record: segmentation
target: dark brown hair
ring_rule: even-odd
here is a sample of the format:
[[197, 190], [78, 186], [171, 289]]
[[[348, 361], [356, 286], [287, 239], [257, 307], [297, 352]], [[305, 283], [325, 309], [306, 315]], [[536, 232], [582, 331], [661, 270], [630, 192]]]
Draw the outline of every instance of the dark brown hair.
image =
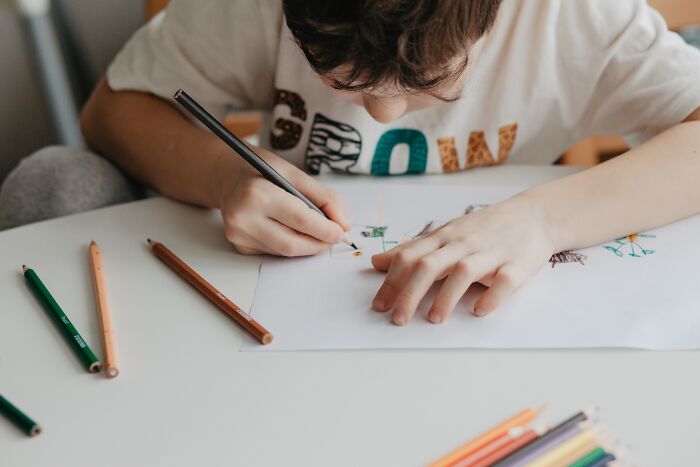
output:
[[[287, 25], [310, 64], [317, 73], [328, 76], [337, 90], [369, 91], [383, 84], [393, 84], [400, 92], [425, 92], [435, 95], [440, 88], [455, 81], [468, 65], [468, 47], [485, 34], [494, 23], [501, 0], [283, 0], [283, 6]], [[342, 65], [348, 69], [340, 77], [327, 75]]]

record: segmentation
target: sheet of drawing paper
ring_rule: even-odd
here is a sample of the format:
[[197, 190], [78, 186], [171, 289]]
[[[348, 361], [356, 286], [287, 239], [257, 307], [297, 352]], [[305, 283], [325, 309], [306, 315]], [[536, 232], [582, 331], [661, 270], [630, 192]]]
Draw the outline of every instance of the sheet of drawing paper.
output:
[[243, 350], [258, 351], [332, 349], [552, 348], [617, 347], [660, 349], [700, 349], [700, 254], [700, 217], [695, 217], [649, 232], [613, 240], [603, 245], [555, 255], [529, 283], [518, 291], [498, 310], [487, 317], [477, 318], [470, 313], [475, 299], [485, 288], [472, 286], [447, 322], [437, 326], [428, 322], [425, 316], [436, 287], [423, 302], [413, 320], [404, 327], [392, 326], [388, 315], [371, 311], [370, 304], [384, 276], [371, 268], [370, 256], [439, 226], [452, 218], [512, 196], [517, 190], [510, 188], [474, 188], [454, 186], [360, 185], [344, 185], [337, 187], [344, 197], [354, 226], [350, 235], [360, 247], [361, 254], [342, 244], [321, 255], [298, 259], [271, 258], [264, 260], [251, 314], [275, 335], [272, 345], [244, 344]]

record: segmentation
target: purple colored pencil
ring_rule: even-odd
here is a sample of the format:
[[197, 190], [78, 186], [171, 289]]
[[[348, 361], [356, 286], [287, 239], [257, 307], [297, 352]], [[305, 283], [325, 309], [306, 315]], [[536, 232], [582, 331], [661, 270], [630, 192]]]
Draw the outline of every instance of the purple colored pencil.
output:
[[[586, 422], [594, 412], [594, 410], [585, 410], [574, 415], [563, 421], [539, 437], [493, 465], [492, 467], [505, 467], [522, 466], [526, 463], [538, 457], [543, 453], [579, 432], [582, 422]], [[561, 434], [566, 432], [566, 436]]]
[[521, 467], [533, 461], [562, 443], [573, 437], [582, 431], [579, 425], [571, 425], [544, 442], [539, 446], [524, 456], [513, 460], [512, 463], [505, 463], [509, 467]]

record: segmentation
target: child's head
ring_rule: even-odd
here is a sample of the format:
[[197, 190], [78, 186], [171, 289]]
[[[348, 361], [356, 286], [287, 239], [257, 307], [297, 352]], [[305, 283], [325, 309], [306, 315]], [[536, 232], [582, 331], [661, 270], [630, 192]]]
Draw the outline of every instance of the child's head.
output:
[[470, 46], [483, 36], [494, 23], [501, 0], [284, 0], [284, 12], [288, 26], [311, 65], [327, 85], [339, 91], [347, 98], [365, 107], [372, 117], [381, 122], [389, 122], [412, 110], [425, 107], [437, 101], [451, 101], [459, 97], [460, 79], [468, 63]]

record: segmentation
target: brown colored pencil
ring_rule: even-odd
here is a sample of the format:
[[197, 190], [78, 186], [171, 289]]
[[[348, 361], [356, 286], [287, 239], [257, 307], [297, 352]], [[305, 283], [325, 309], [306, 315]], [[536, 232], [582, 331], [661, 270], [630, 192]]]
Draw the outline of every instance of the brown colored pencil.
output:
[[89, 256], [97, 308], [101, 327], [105, 354], [105, 373], [108, 378], [113, 378], [119, 375], [119, 371], [111, 313], [108, 300], [102, 260], [100, 250], [96, 242], [92, 241], [89, 247]]
[[225, 313], [256, 339], [263, 344], [268, 344], [272, 342], [273, 338], [272, 334], [234, 303], [214, 287], [185, 263], [170, 250], [161, 243], [148, 239], [147, 241], [155, 255]]

